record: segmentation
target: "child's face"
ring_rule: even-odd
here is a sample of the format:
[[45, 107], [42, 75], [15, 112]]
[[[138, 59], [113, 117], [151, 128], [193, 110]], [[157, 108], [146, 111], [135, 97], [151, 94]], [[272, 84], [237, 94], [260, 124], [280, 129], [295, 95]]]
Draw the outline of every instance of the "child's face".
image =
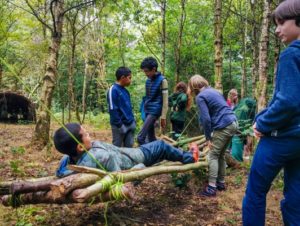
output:
[[80, 133], [82, 137], [82, 143], [84, 147], [85, 148], [79, 147], [80, 151], [85, 151], [84, 148], [88, 151], [92, 146], [91, 139], [88, 132], [82, 127], [81, 128]]
[[151, 70], [147, 69], [149, 68], [146, 68], [142, 69], [146, 76], [151, 79], [156, 73], [156, 68], [154, 68]]
[[131, 83], [131, 78], [132, 78], [131, 74], [127, 76], [122, 76], [121, 79], [121, 84], [124, 86], [129, 86]]
[[297, 26], [295, 22], [295, 20], [285, 20], [283, 21], [276, 19], [276, 22], [277, 26], [275, 31], [276, 35], [280, 38], [283, 43], [288, 44], [293, 41], [299, 39], [300, 39], [300, 27]]

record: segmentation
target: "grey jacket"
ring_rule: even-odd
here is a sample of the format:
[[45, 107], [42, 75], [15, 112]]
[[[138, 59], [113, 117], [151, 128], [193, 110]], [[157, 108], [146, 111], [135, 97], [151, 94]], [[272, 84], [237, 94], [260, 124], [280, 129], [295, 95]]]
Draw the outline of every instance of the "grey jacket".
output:
[[[79, 160], [75, 164], [79, 166], [84, 166], [89, 167], [96, 168], [108, 171], [117, 171], [124, 170], [132, 168], [141, 168], [145, 166], [143, 165], [144, 159], [144, 155], [142, 151], [138, 148], [122, 148], [114, 146], [114, 145], [98, 141], [94, 141], [92, 144], [92, 148], [87, 152], [83, 154]], [[63, 177], [73, 173], [73, 171], [68, 170], [67, 167], [68, 164], [72, 163], [70, 157], [66, 154], [62, 159], [59, 166], [58, 170], [56, 172], [56, 176]]]

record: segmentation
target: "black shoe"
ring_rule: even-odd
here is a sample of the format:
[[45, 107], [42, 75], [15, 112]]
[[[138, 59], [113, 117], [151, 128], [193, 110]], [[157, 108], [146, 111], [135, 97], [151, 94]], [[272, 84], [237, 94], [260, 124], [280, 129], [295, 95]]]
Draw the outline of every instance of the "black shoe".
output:
[[225, 183], [217, 182], [216, 184], [218, 192], [219, 191], [225, 191], [226, 189]]
[[216, 188], [212, 186], [209, 185], [208, 184], [200, 194], [201, 196], [208, 197], [215, 197], [216, 195]]

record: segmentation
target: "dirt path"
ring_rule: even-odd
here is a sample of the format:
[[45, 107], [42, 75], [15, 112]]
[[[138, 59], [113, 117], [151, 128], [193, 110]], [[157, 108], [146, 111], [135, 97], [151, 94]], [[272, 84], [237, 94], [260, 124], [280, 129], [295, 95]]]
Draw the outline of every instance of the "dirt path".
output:
[[[219, 193], [217, 198], [202, 198], [197, 194], [204, 182], [203, 176], [193, 174], [187, 188], [183, 189], [176, 188], [172, 182], [170, 175], [165, 175], [152, 177], [145, 180], [135, 188], [136, 197], [134, 200], [105, 204], [96, 204], [92, 205], [86, 204], [62, 205], [32, 205], [21, 207], [16, 210], [0, 206], [0, 225], [51, 225], [105, 225], [105, 215], [109, 225], [241, 225], [241, 204], [245, 186], [247, 174], [246, 170], [228, 170], [228, 187], [227, 191]], [[31, 177], [40, 177], [53, 175], [61, 155], [52, 148], [42, 150], [34, 150], [28, 145], [32, 136], [33, 125], [18, 125], [0, 124], [0, 180], [12, 180]], [[267, 225], [282, 225], [279, 202], [282, 197], [281, 192], [273, 187], [268, 197]], [[101, 131], [97, 131], [91, 126], [87, 126], [92, 138], [96, 139], [100, 139], [107, 142], [111, 142], [111, 134], [109, 130]], [[52, 129], [58, 128], [54, 125]]]

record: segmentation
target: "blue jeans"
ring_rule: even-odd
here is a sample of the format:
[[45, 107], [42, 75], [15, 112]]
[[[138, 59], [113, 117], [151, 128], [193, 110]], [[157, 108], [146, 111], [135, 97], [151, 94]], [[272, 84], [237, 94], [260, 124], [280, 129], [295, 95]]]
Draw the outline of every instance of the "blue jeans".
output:
[[285, 225], [295, 226], [300, 224], [300, 139], [298, 138], [263, 137], [262, 137], [259, 142], [252, 164], [248, 180], [248, 182], [243, 202], [243, 226], [262, 226], [265, 224], [266, 196], [270, 188], [272, 182], [281, 169], [284, 169], [284, 198], [281, 202], [281, 208], [283, 219]]
[[179, 161], [183, 163], [183, 164], [194, 163], [194, 161], [193, 156], [191, 152], [184, 152], [160, 140], [152, 142], [142, 145], [139, 147], [142, 151], [145, 157], [144, 163], [146, 166], [150, 166], [156, 163], [160, 162], [164, 160], [174, 161]]

